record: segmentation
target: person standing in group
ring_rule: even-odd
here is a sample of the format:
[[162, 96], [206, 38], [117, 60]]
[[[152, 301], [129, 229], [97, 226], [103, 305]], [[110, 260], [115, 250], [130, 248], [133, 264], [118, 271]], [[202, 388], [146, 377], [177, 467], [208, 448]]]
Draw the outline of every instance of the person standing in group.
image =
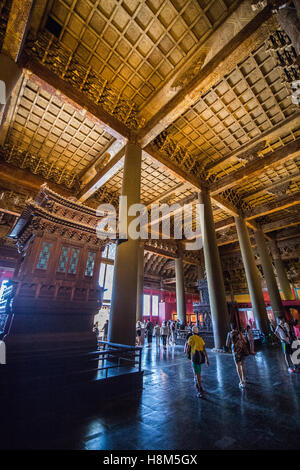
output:
[[142, 326], [140, 321], [137, 321], [136, 328], [136, 342], [138, 346], [141, 346], [141, 340], [142, 330]]
[[150, 319], [149, 319], [146, 325], [146, 330], [147, 336], [148, 346], [149, 348], [152, 344], [153, 328], [154, 328], [153, 324]]
[[250, 348], [250, 354], [255, 355], [254, 344], [254, 338], [252, 330], [250, 326], [251, 325], [247, 325], [246, 330], [246, 338], [248, 339]]
[[295, 367], [292, 361], [291, 356], [293, 352], [292, 349], [293, 338], [291, 332], [291, 330], [283, 315], [278, 318], [278, 325], [275, 331], [276, 336], [280, 339], [285, 359], [288, 369], [288, 373], [295, 373]]
[[156, 341], [156, 346], [160, 346], [160, 330], [161, 330], [160, 326], [156, 320], [156, 323], [154, 327], [154, 334]]
[[246, 338], [243, 335], [232, 323], [231, 325], [231, 330], [228, 334], [226, 344], [227, 347], [232, 350], [232, 352], [234, 359], [239, 379], [240, 379], [239, 387], [244, 389], [246, 385], [246, 376], [245, 365], [244, 361], [246, 356], [249, 355], [249, 350]]
[[99, 335], [99, 329], [98, 322], [96, 322], [93, 327], [93, 331], [96, 335], [97, 339]]
[[209, 366], [209, 361], [207, 353], [205, 347], [205, 343], [203, 339], [198, 334], [199, 330], [195, 325], [192, 329], [192, 335], [188, 338], [185, 349], [188, 350], [188, 356], [191, 360], [194, 376], [194, 380], [196, 385], [197, 391], [197, 397], [202, 398], [204, 397], [204, 391], [202, 386], [201, 373], [201, 365], [206, 362], [207, 366]]
[[161, 334], [163, 344], [163, 348], [166, 349], [167, 341], [168, 331], [168, 327], [166, 323], [166, 321], [163, 321], [160, 331], [160, 336]]

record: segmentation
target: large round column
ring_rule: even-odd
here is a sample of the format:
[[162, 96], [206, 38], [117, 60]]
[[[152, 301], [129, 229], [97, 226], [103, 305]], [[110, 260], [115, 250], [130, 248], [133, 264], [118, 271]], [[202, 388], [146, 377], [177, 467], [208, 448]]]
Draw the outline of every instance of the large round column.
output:
[[254, 315], [257, 327], [265, 334], [269, 332], [269, 324], [259, 276], [251, 246], [249, 235], [244, 219], [240, 216], [235, 218], [236, 226], [242, 257], [244, 267]]
[[289, 280], [288, 280], [285, 268], [283, 262], [281, 258], [280, 252], [277, 245], [275, 240], [271, 240], [270, 242], [270, 246], [272, 254], [276, 272], [280, 287], [283, 294], [284, 301], [285, 300], [294, 300], [294, 296], [291, 289]]
[[184, 277], [182, 257], [179, 257], [175, 259], [175, 264], [176, 286], [176, 291], [177, 313], [177, 318], [181, 323], [182, 324], [186, 325], [186, 307], [184, 287]]
[[144, 276], [144, 247], [142, 243], [141, 243], [138, 248], [138, 270], [137, 291], [137, 299], [136, 320], [138, 321], [142, 321], [143, 317], [143, 298]]
[[223, 276], [218, 248], [217, 244], [210, 196], [208, 190], [204, 188], [199, 195], [199, 202], [202, 206], [200, 213], [200, 220], [205, 264], [209, 295], [213, 329], [215, 348], [220, 350], [226, 343], [226, 339], [229, 328], [229, 323]]
[[255, 237], [258, 251], [268, 291], [272, 308], [275, 318], [277, 318], [285, 313], [284, 311], [276, 280], [274, 273], [272, 264], [271, 260], [265, 241], [264, 234], [262, 229], [258, 229], [255, 233]]
[[4, 109], [10, 98], [12, 91], [16, 84], [21, 74], [22, 70], [12, 59], [1, 52], [0, 57], [0, 126], [2, 119]]
[[[110, 319], [109, 324], [109, 341], [122, 344], [135, 345], [135, 335], [137, 296], [139, 245], [140, 240], [133, 240], [128, 236], [128, 240], [120, 240], [117, 246], [114, 272]], [[140, 202], [141, 168], [141, 147], [137, 144], [129, 142], [126, 147], [125, 158], [123, 173], [122, 195], [127, 197], [127, 208], [122, 205], [120, 212], [120, 219], [127, 229], [134, 216], [128, 217], [127, 209], [132, 205]]]

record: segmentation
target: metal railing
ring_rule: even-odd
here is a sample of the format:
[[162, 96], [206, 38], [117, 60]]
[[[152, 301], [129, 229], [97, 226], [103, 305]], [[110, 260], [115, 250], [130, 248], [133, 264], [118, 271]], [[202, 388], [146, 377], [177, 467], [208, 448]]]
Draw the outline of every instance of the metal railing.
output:
[[[102, 341], [98, 341], [98, 346], [97, 350], [91, 351], [87, 349], [76, 349], [49, 351], [37, 354], [31, 352], [23, 353], [21, 360], [23, 367], [18, 369], [17, 379], [21, 381], [29, 382], [34, 378], [44, 380], [43, 378], [60, 380], [66, 383], [71, 379], [77, 381], [82, 376], [81, 382], [86, 375], [89, 379], [98, 380], [108, 378], [110, 370], [118, 369], [116, 376], [128, 373], [141, 372], [142, 368], [142, 347], [129, 346]], [[11, 371], [7, 368], [0, 371], [8, 373]], [[97, 375], [103, 371], [103, 376]]]
[[99, 355], [99, 359], [103, 364], [105, 360], [107, 362], [112, 363], [110, 362], [116, 363], [112, 365], [102, 365], [98, 370], [106, 370], [106, 379], [108, 376], [108, 371], [111, 369], [122, 368], [126, 367], [128, 371], [128, 367], [133, 368], [137, 368], [138, 372], [141, 372], [142, 366], [142, 347], [136, 346], [129, 346], [110, 342], [106, 341], [98, 340]]

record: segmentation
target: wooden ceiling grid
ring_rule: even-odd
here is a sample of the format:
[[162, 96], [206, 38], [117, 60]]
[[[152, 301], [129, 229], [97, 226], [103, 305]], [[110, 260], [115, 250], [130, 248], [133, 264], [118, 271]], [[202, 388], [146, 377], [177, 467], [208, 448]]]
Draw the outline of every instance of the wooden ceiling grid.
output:
[[[219, 159], [227, 156], [274, 126], [294, 113], [295, 109], [290, 98], [290, 93], [282, 82], [281, 71], [274, 66], [274, 59], [266, 50], [264, 42], [260, 47], [239, 64], [209, 91], [204, 95], [173, 123], [169, 126], [168, 131], [173, 139], [188, 150], [195, 159], [204, 159], [207, 164], [217, 163]], [[219, 178], [243, 165], [237, 157], [224, 162], [218, 169], [217, 177]]]
[[98, 1], [82, 0], [55, 0], [49, 15], [62, 26], [59, 38], [60, 43], [79, 57], [88, 67], [92, 67], [114, 86], [125, 97], [132, 99], [139, 106], [144, 104], [157, 90], [208, 36], [213, 32], [229, 13], [232, 5], [237, 2], [231, 0], [216, 0], [199, 2], [195, 0], [147, 0], [143, 2], [136, 0], [126, 0], [119, 2], [112, 0]]
[[37, 156], [62, 171], [65, 169], [78, 175], [100, 155], [114, 139], [98, 125], [92, 122], [76, 109], [69, 104], [63, 102], [57, 97], [40, 88], [28, 78], [24, 77], [16, 108], [11, 120], [6, 137], [5, 144], [15, 147], [30, 155]]

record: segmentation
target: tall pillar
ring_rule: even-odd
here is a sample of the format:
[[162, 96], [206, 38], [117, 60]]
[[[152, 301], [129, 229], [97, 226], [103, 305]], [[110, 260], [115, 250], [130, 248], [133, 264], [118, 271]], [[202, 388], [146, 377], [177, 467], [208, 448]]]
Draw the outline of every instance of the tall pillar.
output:
[[205, 264], [209, 295], [213, 328], [215, 348], [220, 349], [225, 345], [227, 333], [229, 329], [228, 315], [223, 276], [220, 258], [216, 238], [211, 201], [208, 189], [203, 189], [199, 195], [199, 203], [203, 205], [200, 215], [200, 219], [203, 247]]
[[251, 246], [249, 234], [246, 225], [245, 220], [240, 216], [235, 218], [235, 220], [237, 231], [245, 272], [253, 310], [257, 327], [264, 333], [267, 334], [269, 330], [267, 314], [260, 281], [259, 276]]
[[268, 252], [267, 246], [265, 240], [263, 231], [260, 227], [255, 233], [255, 237], [262, 267], [270, 299], [270, 301], [275, 318], [277, 318], [284, 314], [284, 310], [278, 288], [272, 265], [271, 258]]
[[[120, 240], [117, 246], [114, 272], [110, 319], [109, 324], [109, 341], [122, 344], [135, 345], [135, 332], [137, 301], [138, 268], [139, 248], [140, 241], [131, 239], [128, 233], [127, 240]], [[128, 228], [133, 216], [128, 216], [127, 208], [140, 202], [141, 170], [141, 147], [137, 144], [129, 142], [126, 146], [122, 188], [122, 196], [127, 196], [127, 207], [121, 205], [120, 212], [120, 220], [124, 224], [124, 228]]]
[[275, 240], [271, 240], [270, 245], [273, 258], [276, 272], [279, 283], [281, 289], [283, 294], [284, 300], [294, 300], [294, 296], [291, 289], [290, 285], [283, 262], [281, 258], [280, 252], [277, 245]]
[[137, 301], [136, 320], [138, 321], [142, 321], [143, 317], [143, 298], [144, 276], [144, 247], [142, 243], [138, 248], [138, 271], [137, 292]]
[[8, 104], [12, 91], [16, 84], [21, 74], [22, 70], [12, 59], [1, 52], [0, 57], [0, 127], [1, 123], [6, 104]]
[[179, 257], [175, 259], [175, 264], [176, 286], [176, 291], [177, 313], [177, 319], [180, 320], [181, 324], [186, 324], [186, 305], [184, 287], [184, 277], [182, 257]]
[[[199, 281], [203, 280], [203, 279], [205, 276], [205, 270], [202, 264], [198, 264], [197, 267], [197, 275], [198, 287], [199, 285]], [[199, 290], [200, 302], [203, 302], [202, 294], [202, 290], [201, 289]]]

